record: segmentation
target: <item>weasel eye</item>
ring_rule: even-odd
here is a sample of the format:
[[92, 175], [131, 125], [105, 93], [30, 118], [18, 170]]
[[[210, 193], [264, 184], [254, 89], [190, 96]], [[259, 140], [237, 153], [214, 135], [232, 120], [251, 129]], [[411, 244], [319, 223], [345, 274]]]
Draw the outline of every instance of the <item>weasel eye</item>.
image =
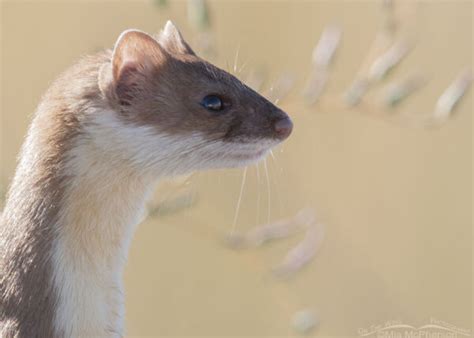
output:
[[223, 101], [219, 96], [215, 95], [206, 95], [201, 102], [201, 105], [207, 109], [207, 110], [214, 111], [221, 111], [224, 107]]

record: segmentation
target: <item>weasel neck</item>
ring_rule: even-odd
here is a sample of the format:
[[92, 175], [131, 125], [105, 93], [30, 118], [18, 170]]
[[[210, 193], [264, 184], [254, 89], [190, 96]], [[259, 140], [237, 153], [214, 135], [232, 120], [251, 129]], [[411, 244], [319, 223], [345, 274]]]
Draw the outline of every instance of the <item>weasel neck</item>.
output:
[[20, 160], [0, 221], [0, 336], [45, 337], [122, 336], [123, 308], [122, 274], [133, 233], [143, 214], [146, 199], [157, 176], [152, 177], [140, 171], [143, 166], [131, 165], [132, 159], [124, 157], [129, 141], [118, 143], [120, 130], [114, 125], [108, 129], [96, 119], [113, 119], [114, 114], [104, 102], [97, 84], [98, 70], [111, 57], [109, 52], [82, 61], [68, 71], [51, 86], [38, 108], [22, 149]]
[[15, 332], [27, 336], [37, 335], [55, 337], [100, 336], [115, 337], [122, 336], [124, 314], [122, 276], [130, 243], [136, 226], [143, 217], [146, 200], [153, 187], [154, 180], [110, 161], [97, 149], [84, 144], [71, 150], [80, 154], [69, 154], [55, 165], [36, 163], [31, 159], [45, 160], [44, 152], [37, 152], [33, 142], [30, 151], [25, 152], [13, 183], [1, 221], [0, 234], [0, 268], [6, 272], [0, 275], [0, 336]]
[[124, 168], [114, 169], [104, 160], [91, 159], [89, 155], [95, 153], [89, 149], [80, 156], [81, 162], [71, 164], [75, 173], [68, 188], [58, 219], [58, 236], [53, 247], [53, 283], [58, 292], [58, 306], [56, 310], [55, 327], [67, 336], [102, 335], [109, 333], [121, 335], [124, 314], [122, 276], [130, 243], [136, 226], [143, 219], [145, 203], [153, 183]]

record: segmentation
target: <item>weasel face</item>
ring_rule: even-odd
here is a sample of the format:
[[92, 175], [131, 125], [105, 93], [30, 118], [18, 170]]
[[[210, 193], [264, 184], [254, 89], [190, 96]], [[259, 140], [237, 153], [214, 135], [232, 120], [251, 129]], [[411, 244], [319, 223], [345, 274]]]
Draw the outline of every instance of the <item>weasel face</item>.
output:
[[[287, 138], [292, 130], [292, 123], [287, 114], [244, 84], [234, 76], [197, 57], [172, 23], [168, 22], [157, 40], [142, 32], [133, 30], [124, 32], [117, 41], [110, 65], [102, 69], [99, 82], [101, 89], [125, 128], [146, 128], [147, 132], [140, 136], [144, 145], [159, 158], [164, 137], [174, 146], [165, 151], [167, 156], [187, 171], [211, 168], [230, 167], [247, 165], [264, 157], [271, 148]], [[138, 154], [129, 154], [135, 158]]]

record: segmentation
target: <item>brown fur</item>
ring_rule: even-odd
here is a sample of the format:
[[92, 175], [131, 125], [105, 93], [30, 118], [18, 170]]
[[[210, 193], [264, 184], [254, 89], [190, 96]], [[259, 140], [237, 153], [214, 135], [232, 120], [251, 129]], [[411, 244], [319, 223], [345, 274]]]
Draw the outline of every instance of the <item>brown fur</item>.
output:
[[[64, 156], [72, 145], [73, 139], [81, 134], [81, 120], [89, 105], [96, 100], [98, 95], [97, 78], [98, 67], [108, 58], [109, 53], [85, 59], [60, 77], [46, 93], [38, 109], [20, 156], [21, 160], [10, 190], [0, 223], [0, 236], [1, 240], [0, 253], [0, 336], [5, 337], [53, 337], [53, 311], [56, 300], [51, 281], [51, 245], [56, 235], [54, 227], [56, 222], [68, 177], [63, 169], [65, 162]], [[79, 79], [72, 86], [70, 78]]]
[[[55, 308], [58, 302], [57, 290], [52, 287], [52, 244], [64, 229], [81, 234], [80, 221], [75, 224], [57, 224], [61, 209], [65, 211], [66, 189], [73, 180], [72, 174], [66, 170], [67, 157], [78, 140], [85, 141], [89, 136], [85, 130], [92, 120], [90, 115], [113, 110], [125, 124], [151, 126], [160, 134], [186, 135], [198, 132], [208, 139], [229, 142], [254, 143], [261, 139], [283, 139], [275, 131], [275, 121], [287, 119], [287, 115], [231, 75], [197, 57], [173, 26], [167, 37], [160, 34], [161, 45], [143, 32], [131, 31], [122, 36], [112, 53], [108, 51], [84, 59], [61, 76], [46, 93], [37, 111], [21, 153], [19, 165], [8, 195], [5, 208], [0, 220], [0, 335], [7, 337], [51, 337], [64, 335], [54, 331]], [[228, 106], [223, 112], [210, 112], [200, 105], [202, 98], [209, 94], [219, 94]], [[80, 210], [72, 210], [72, 214], [80, 217]], [[87, 240], [81, 244], [88, 246]]]
[[[109, 82], [100, 84], [107, 96], [119, 101], [122, 100], [114, 96], [125, 81], [127, 88], [133, 88], [132, 92], [124, 94], [126, 103], [118, 107], [122, 112], [121, 116], [129, 122], [141, 125], [155, 126], [159, 132], [178, 134], [192, 133], [198, 131], [208, 135], [209, 139], [221, 139], [226, 141], [254, 142], [259, 139], [275, 137], [274, 125], [276, 121], [288, 117], [285, 113], [232, 75], [218, 68], [195, 55], [184, 41], [180, 44], [175, 41], [170, 50], [165, 50], [153, 39], [140, 34], [130, 37], [136, 47], [135, 54], [143, 53], [143, 55], [133, 55], [128, 57], [139, 61], [122, 60], [122, 53], [128, 53], [121, 49], [120, 42], [114, 54], [115, 61], [113, 73], [120, 73], [121, 63], [125, 63], [126, 73], [133, 63], [134, 73], [124, 77], [108, 78]], [[209, 93], [218, 94], [228, 102], [229, 106], [222, 114], [210, 112], [200, 105], [201, 99]], [[104, 67], [104, 71], [111, 71]]]

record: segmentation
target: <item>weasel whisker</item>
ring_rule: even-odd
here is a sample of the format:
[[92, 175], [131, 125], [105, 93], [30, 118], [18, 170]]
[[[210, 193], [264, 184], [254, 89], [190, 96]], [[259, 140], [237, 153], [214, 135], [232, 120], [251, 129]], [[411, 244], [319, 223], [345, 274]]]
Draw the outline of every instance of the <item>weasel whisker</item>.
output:
[[271, 207], [271, 198], [270, 183], [267, 164], [266, 157], [264, 160], [264, 166], [266, 179], [267, 189], [267, 223], [271, 222], [270, 221]]
[[248, 59], [245, 61], [244, 62], [240, 68], [238, 69], [237, 74], [240, 75], [245, 67], [246, 67], [248, 63]]
[[233, 74], [237, 74], [237, 67], [239, 55], [240, 49], [240, 45], [239, 43], [236, 53], [234, 60], [233, 73]]
[[243, 173], [241, 187], [240, 186], [240, 191], [236, 207], [236, 209], [233, 221], [231, 233], [232, 234], [235, 232], [236, 224], [239, 214], [240, 210], [241, 202], [243, 194], [245, 184], [246, 180], [247, 171], [248, 167], [245, 167]]
[[276, 161], [273, 151], [274, 150], [270, 150], [270, 154], [273, 160]]
[[272, 177], [273, 185], [275, 186], [275, 190], [277, 197], [279, 205], [280, 213], [280, 217], [282, 216], [283, 210], [283, 203], [280, 191], [279, 181], [278, 172], [278, 165], [276, 157], [274, 155], [272, 150], [270, 150], [270, 154], [272, 158], [273, 162], [274, 173], [273, 173]]
[[260, 174], [259, 163], [257, 163], [256, 166], [257, 184], [257, 209], [256, 218], [256, 222], [257, 226], [259, 224], [260, 216], [260, 201], [261, 197], [260, 190], [261, 185], [260, 184]]

